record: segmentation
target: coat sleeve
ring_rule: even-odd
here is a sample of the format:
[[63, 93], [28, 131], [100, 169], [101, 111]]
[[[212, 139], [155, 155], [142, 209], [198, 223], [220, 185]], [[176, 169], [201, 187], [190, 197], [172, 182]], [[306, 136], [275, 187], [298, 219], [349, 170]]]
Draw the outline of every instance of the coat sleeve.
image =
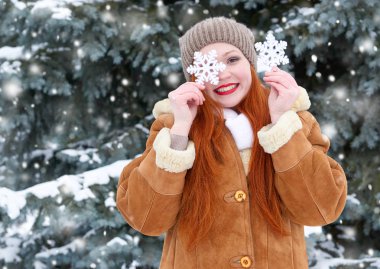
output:
[[291, 220], [296, 223], [309, 226], [322, 226], [333, 222], [339, 217], [343, 210], [345, 205], [347, 194], [347, 181], [344, 171], [339, 163], [327, 155], [330, 144], [328, 137], [321, 133], [320, 127], [314, 116], [309, 111], [295, 112], [291, 110], [282, 115], [276, 124], [270, 124], [262, 128], [258, 133], [259, 142], [266, 152], [271, 154], [272, 159], [275, 172], [275, 185], [280, 197]]
[[195, 150], [193, 142], [189, 141], [188, 145], [186, 150], [182, 151], [175, 150], [170, 148], [170, 134], [165, 114], [161, 115], [152, 124], [144, 153], [139, 157], [135, 159], [125, 166], [119, 178], [117, 190], [116, 205], [121, 214], [131, 227], [145, 235], [157, 236], [167, 231], [175, 224], [177, 215], [179, 211], [186, 172], [192, 167], [195, 157]]

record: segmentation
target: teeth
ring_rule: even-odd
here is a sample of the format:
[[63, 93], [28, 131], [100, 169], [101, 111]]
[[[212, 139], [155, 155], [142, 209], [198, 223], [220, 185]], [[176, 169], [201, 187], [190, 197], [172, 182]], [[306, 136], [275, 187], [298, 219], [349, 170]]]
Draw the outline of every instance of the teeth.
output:
[[236, 84], [226, 87], [221, 88], [215, 91], [218, 92], [225, 92], [230, 90], [236, 87], [237, 84]]

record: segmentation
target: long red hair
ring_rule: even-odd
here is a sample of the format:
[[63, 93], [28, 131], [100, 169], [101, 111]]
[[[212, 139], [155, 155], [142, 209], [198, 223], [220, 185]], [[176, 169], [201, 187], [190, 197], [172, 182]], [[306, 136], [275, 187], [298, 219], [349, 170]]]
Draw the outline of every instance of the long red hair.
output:
[[[193, 248], [209, 231], [218, 211], [217, 196], [215, 189], [216, 181], [219, 176], [219, 172], [224, 160], [228, 159], [223, 148], [225, 146], [220, 138], [224, 126], [223, 107], [208, 96], [204, 94], [206, 100], [203, 105], [198, 108], [197, 115], [192, 125], [189, 136], [195, 144], [196, 156], [192, 169], [187, 172], [184, 190], [182, 198], [182, 204], [178, 219], [179, 231], [186, 236], [189, 250]], [[272, 230], [282, 235], [289, 235], [282, 217], [283, 210], [280, 199], [274, 184], [274, 170], [271, 156], [265, 152], [258, 142], [257, 133], [261, 128], [271, 122], [268, 106], [268, 100], [269, 90], [262, 85], [252, 65], [250, 66], [252, 81], [250, 89], [246, 96], [236, 108], [240, 112], [245, 114], [248, 118], [254, 132], [254, 141], [251, 151], [251, 156], [249, 164], [249, 170], [248, 179], [248, 187], [251, 205], [256, 207], [267, 222]], [[194, 74], [190, 80], [195, 81]]]

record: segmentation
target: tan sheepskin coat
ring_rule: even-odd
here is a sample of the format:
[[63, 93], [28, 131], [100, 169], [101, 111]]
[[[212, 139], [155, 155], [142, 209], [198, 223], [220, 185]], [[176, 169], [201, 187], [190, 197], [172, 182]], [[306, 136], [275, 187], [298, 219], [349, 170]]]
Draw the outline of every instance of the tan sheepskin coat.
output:
[[217, 182], [216, 188], [221, 209], [207, 237], [200, 242], [191, 253], [186, 251], [183, 238], [177, 232], [177, 216], [180, 209], [181, 199], [187, 170], [191, 169], [196, 155], [194, 144], [190, 139], [187, 150], [179, 151], [170, 148], [170, 129], [173, 124], [173, 117], [168, 99], [158, 102], [155, 107], [153, 113], [156, 119], [152, 124], [144, 153], [125, 166], [121, 174], [117, 190], [117, 207], [127, 222], [135, 229], [145, 235], [156, 236], [166, 233], [160, 266], [161, 269], [221, 269], [244, 268], [267, 269], [307, 269], [308, 265], [304, 235], [304, 226], [321, 226], [334, 222], [340, 215], [345, 205], [347, 193], [347, 183], [345, 174], [340, 164], [326, 154], [330, 145], [328, 137], [321, 133], [320, 127], [314, 116], [309, 111], [310, 103], [307, 91], [301, 87], [301, 93], [291, 110], [282, 115], [276, 124], [267, 124], [254, 137], [268, 154], [271, 154], [275, 171], [275, 185], [286, 210], [285, 222], [291, 235], [281, 237], [273, 233], [266, 222], [250, 204], [247, 181], [248, 164], [251, 150], [238, 151], [234, 140], [228, 129], [224, 128], [222, 138], [225, 144], [226, 156], [231, 156], [230, 161], [226, 162], [222, 176]]

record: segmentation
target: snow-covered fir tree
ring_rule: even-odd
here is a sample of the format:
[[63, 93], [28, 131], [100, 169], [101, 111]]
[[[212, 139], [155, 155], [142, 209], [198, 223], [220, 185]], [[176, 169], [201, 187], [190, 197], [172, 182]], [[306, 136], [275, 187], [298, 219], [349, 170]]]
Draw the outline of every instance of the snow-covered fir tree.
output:
[[284, 68], [294, 74], [298, 83], [308, 90], [312, 105], [310, 109], [332, 142], [329, 154], [341, 163], [346, 173], [349, 185], [349, 195], [343, 215], [333, 224], [323, 227], [308, 227], [306, 231], [310, 268], [380, 268], [380, 85], [380, 37], [380, 2], [375, 0], [308, 0], [285, 0], [277, 1], [255, 0], [168, 1], [44, 0], [22, 1], [18, 0], [0, 0], [0, 268], [158, 268], [163, 235], [157, 238], [143, 236], [128, 226], [115, 208], [116, 186], [122, 167], [143, 150], [153, 117], [150, 113], [155, 102], [166, 97], [169, 92], [185, 81], [182, 72], [178, 42], [178, 38], [195, 23], [210, 16], [221, 16], [231, 17], [247, 25], [254, 33], [257, 41], [264, 41], [267, 31], [272, 30], [276, 38], [287, 41], [287, 54], [291, 63]]

